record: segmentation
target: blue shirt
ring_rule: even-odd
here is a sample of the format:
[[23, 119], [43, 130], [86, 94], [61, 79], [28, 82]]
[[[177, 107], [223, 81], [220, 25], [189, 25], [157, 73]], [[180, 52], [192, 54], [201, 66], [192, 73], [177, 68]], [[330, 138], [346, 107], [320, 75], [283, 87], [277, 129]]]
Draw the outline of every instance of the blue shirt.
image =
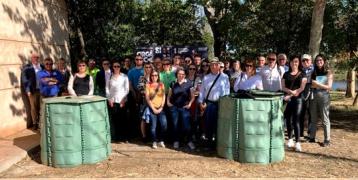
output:
[[[37, 78], [39, 82], [40, 94], [43, 96], [48, 97], [52, 97], [57, 96], [60, 90], [60, 84], [61, 84], [63, 80], [62, 75], [59, 71], [55, 70], [49, 72], [45, 70], [42, 70], [37, 73]], [[57, 81], [57, 83], [52, 85], [49, 84], [49, 81], [45, 81], [44, 78], [55, 78]]]
[[144, 70], [143, 66], [142, 68], [133, 67], [135, 68], [130, 69], [128, 73], [128, 78], [133, 88], [136, 90], [138, 89], [137, 86], [138, 86], [140, 77], [144, 75]]

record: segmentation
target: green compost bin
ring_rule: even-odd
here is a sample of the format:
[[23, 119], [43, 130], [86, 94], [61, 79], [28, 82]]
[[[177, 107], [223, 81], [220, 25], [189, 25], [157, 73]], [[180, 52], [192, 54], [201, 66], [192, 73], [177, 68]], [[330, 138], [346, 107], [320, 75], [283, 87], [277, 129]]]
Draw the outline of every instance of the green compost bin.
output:
[[237, 98], [235, 94], [228, 96], [222, 97], [219, 102], [219, 114], [217, 134], [217, 151], [219, 156], [244, 163], [254, 163], [265, 164], [282, 161], [284, 158], [284, 134], [283, 123], [282, 102], [281, 93], [262, 92], [258, 91], [251, 91], [252, 98]]
[[64, 97], [46, 98], [43, 103], [41, 121], [41, 160], [43, 164], [55, 167], [72, 167], [83, 164], [90, 164], [99, 162], [108, 158], [111, 152], [111, 142], [108, 112], [106, 99], [98, 96], [82, 96], [78, 97]]

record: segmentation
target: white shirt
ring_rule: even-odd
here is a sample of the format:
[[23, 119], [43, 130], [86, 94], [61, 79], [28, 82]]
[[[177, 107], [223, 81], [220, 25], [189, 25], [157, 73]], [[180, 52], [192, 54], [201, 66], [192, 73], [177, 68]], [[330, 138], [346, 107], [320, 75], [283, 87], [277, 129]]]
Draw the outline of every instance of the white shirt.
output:
[[[282, 77], [284, 73], [285, 72], [283, 67], [279, 66], [280, 67], [277, 67], [277, 63], [273, 68], [268, 67], [270, 66], [265, 66], [261, 69], [260, 73], [261, 79], [262, 77], [263, 88], [264, 90], [271, 91], [277, 91], [282, 90], [281, 81]], [[281, 72], [281, 74], [278, 69], [279, 68]]]
[[[36, 76], [37, 77], [37, 74], [38, 72], [42, 70], [41, 65], [38, 63], [37, 65], [33, 64], [32, 65], [35, 71]], [[39, 83], [37, 78], [36, 78], [36, 89], [39, 89]]]
[[259, 75], [255, 75], [250, 77], [249, 78], [247, 74], [243, 72], [236, 80], [234, 86], [234, 90], [235, 92], [239, 90], [250, 90], [254, 89], [263, 90], [263, 86], [261, 76]]
[[108, 99], [113, 101], [115, 103], [121, 103], [123, 99], [125, 99], [127, 95], [129, 92], [129, 83], [128, 76], [123, 73], [120, 73], [119, 76], [115, 77], [115, 75], [112, 75], [112, 76], [108, 82], [108, 83], [106, 86], [106, 92], [109, 92], [106, 95]]
[[[227, 75], [223, 73], [221, 73], [221, 74], [217, 81], [213, 87], [209, 95], [208, 100], [211, 101], [218, 101], [221, 96], [229, 95], [230, 93], [230, 86], [229, 79]], [[211, 73], [205, 76], [204, 76], [200, 90], [198, 102], [200, 103], [204, 102], [209, 90], [216, 78], [218, 74], [215, 74]]]
[[105, 71], [105, 79], [106, 87], [111, 77], [112, 73], [110, 69], [106, 70]]

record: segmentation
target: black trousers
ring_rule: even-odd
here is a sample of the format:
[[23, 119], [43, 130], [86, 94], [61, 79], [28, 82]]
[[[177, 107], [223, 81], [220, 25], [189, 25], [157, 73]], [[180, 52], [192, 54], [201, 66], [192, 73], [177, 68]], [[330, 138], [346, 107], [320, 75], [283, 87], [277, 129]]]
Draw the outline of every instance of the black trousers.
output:
[[288, 138], [291, 139], [293, 135], [292, 134], [292, 128], [293, 130], [294, 128], [295, 140], [297, 142], [299, 142], [300, 134], [301, 132], [300, 119], [302, 111], [303, 103], [303, 99], [300, 97], [292, 97], [290, 102], [288, 102], [284, 115], [286, 120], [286, 124], [287, 128]]
[[121, 140], [128, 140], [130, 133], [129, 121], [127, 117], [126, 108], [127, 107], [120, 107], [120, 104], [115, 102], [112, 108], [110, 108], [111, 115], [110, 122], [112, 140], [116, 141]]

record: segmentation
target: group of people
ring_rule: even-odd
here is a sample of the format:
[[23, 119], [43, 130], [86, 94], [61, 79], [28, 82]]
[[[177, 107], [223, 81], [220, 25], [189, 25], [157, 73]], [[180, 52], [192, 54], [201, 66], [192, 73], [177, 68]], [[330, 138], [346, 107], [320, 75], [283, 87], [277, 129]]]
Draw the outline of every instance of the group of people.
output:
[[53, 69], [53, 62], [51, 58], [45, 58], [42, 65], [38, 62], [39, 54], [33, 53], [31, 57], [31, 63], [24, 67], [22, 75], [22, 83], [31, 105], [31, 112], [34, 128], [38, 128], [40, 98], [45, 98], [66, 95], [78, 96], [85, 95], [97, 95], [107, 98], [110, 115], [111, 135], [113, 141], [123, 140], [127, 141], [138, 128], [143, 139], [149, 139], [152, 144], [152, 148], [165, 147], [165, 142], [169, 139], [173, 141], [173, 148], [177, 149], [181, 146], [186, 146], [193, 150], [196, 142], [199, 138], [209, 145], [214, 145], [215, 141], [218, 117], [218, 102], [220, 97], [228, 95], [232, 92], [245, 91], [253, 89], [271, 91], [284, 91], [283, 101], [287, 104], [284, 114], [288, 137], [287, 146], [298, 151], [302, 150], [300, 143], [304, 133], [305, 119], [308, 119], [307, 137], [309, 142], [316, 142], [316, 135], [318, 116], [322, 119], [324, 127], [324, 146], [330, 145], [329, 94], [333, 80], [332, 72], [329, 68], [327, 60], [323, 55], [317, 55], [313, 64], [311, 55], [291, 56], [288, 63], [286, 54], [267, 53], [267, 56], [259, 56], [255, 59], [235, 60], [230, 61], [226, 60], [222, 61], [215, 57], [209, 60], [203, 60], [199, 54], [184, 57], [177, 53], [171, 58], [156, 56], [149, 62], [145, 62], [141, 55], [135, 55], [134, 64], [129, 56], [120, 61], [116, 60], [111, 61], [105, 57], [101, 59], [101, 67], [97, 67], [95, 59], [77, 62], [77, 71], [73, 74], [66, 66], [66, 62], [63, 58], [58, 60], [56, 69]]

